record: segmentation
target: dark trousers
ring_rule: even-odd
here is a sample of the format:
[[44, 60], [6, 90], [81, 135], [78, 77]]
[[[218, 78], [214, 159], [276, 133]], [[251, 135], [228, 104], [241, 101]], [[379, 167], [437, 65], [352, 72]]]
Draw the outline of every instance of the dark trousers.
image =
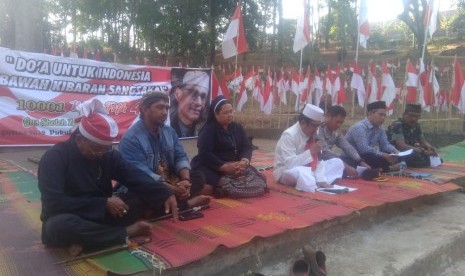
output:
[[414, 151], [413, 153], [407, 156], [406, 160], [405, 160], [408, 167], [419, 168], [426, 167], [430, 167], [430, 158], [428, 155], [420, 153]]
[[[125, 243], [127, 235], [125, 227], [134, 223], [141, 218], [148, 209], [148, 205], [141, 200], [134, 194], [130, 192], [120, 196], [129, 207], [128, 212], [125, 216], [118, 218], [114, 218], [107, 212], [104, 220], [98, 222], [87, 220], [74, 214], [69, 213], [56, 215], [43, 222], [42, 229], [42, 241], [46, 246], [61, 247], [67, 247], [73, 244], [77, 244], [82, 246], [84, 250], [92, 250], [119, 244]], [[162, 214], [161, 207], [160, 210], [156, 210], [156, 214]]]
[[[365, 160], [365, 161], [370, 167], [374, 169], [378, 168], [382, 168], [384, 173], [385, 172], [389, 172], [389, 166], [392, 165], [381, 156], [379, 156], [373, 153], [362, 153], [364, 154], [360, 154], [361, 158]], [[341, 157], [341, 158], [344, 162], [350, 166], [355, 167], [357, 167], [358, 163], [358, 162], [350, 158], [351, 157], [343, 156], [345, 157]]]

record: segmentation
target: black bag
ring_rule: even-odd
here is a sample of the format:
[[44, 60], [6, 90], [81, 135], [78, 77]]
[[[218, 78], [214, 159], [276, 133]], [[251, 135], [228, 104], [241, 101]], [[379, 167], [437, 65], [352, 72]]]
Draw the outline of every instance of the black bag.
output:
[[216, 194], [220, 194], [232, 198], [245, 198], [261, 196], [268, 191], [266, 183], [266, 179], [257, 169], [252, 166], [248, 166], [245, 170], [244, 174], [240, 176], [229, 175], [225, 175], [220, 178], [219, 185]]

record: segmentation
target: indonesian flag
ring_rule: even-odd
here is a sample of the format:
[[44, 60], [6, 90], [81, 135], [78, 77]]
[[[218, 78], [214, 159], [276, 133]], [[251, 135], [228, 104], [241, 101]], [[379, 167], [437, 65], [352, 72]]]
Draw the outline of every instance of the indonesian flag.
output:
[[309, 22], [308, 13], [305, 5], [305, 3], [303, 8], [304, 12], [297, 20], [296, 32], [295, 34], [293, 48], [294, 53], [298, 52], [298, 51], [303, 49], [306, 45], [308, 45], [310, 41]]
[[418, 80], [418, 76], [415, 68], [409, 59], [406, 66], [407, 68], [407, 78], [405, 83], [406, 89], [407, 87], [406, 102], [409, 103], [416, 103], [417, 99], [416, 99]]
[[266, 114], [271, 114], [272, 109], [273, 105], [273, 96], [272, 92], [273, 88], [273, 81], [271, 73], [271, 70], [268, 70], [268, 74], [265, 80], [265, 85], [263, 90], [262, 91], [262, 97], [261, 110]]
[[357, 95], [359, 106], [364, 107], [366, 93], [363, 81], [361, 74], [361, 71], [356, 62], [353, 66], [353, 73], [351, 81], [350, 87], [357, 90]]
[[260, 103], [260, 109], [262, 109], [263, 99], [262, 95], [263, 85], [262, 79], [260, 73], [261, 69], [259, 67], [257, 74], [255, 78], [253, 90], [253, 97], [256, 101]]
[[302, 93], [300, 99], [301, 103], [305, 104], [306, 103], [307, 103], [309, 98], [311, 86], [312, 86], [312, 82], [310, 74], [310, 66], [308, 66], [305, 75], [303, 83], [301, 83], [301, 89]]
[[217, 75], [213, 73], [212, 76], [212, 90], [211, 99], [215, 99], [217, 96], [222, 95], [229, 100], [230, 98], [230, 92], [228, 87], [224, 78], [219, 82], [216, 76]]
[[[439, 4], [437, 0], [428, 0], [428, 1], [425, 8], [424, 21], [424, 26], [427, 27], [430, 37], [432, 37], [437, 28], [437, 23], [438, 19], [437, 16], [438, 12]], [[425, 32], [425, 36], [427, 35]]]
[[358, 26], [359, 28], [359, 41], [361, 46], [365, 48], [367, 47], [367, 41], [369, 37], [370, 33], [368, 20], [367, 13], [367, 9], [366, 0], [361, 0], [359, 14]]
[[378, 89], [378, 85], [376, 77], [376, 64], [372, 62], [371, 61], [369, 67], [368, 82], [368, 92], [367, 90], [368, 98], [368, 103], [371, 103], [379, 100]]
[[242, 82], [239, 90], [239, 94], [237, 98], [238, 100], [236, 108], [237, 111], [241, 111], [243, 106], [247, 101], [248, 99], [247, 92], [247, 88], [252, 86], [253, 88], [255, 76], [254, 69], [252, 66], [252, 69], [247, 73]]
[[387, 110], [388, 115], [392, 115], [393, 109], [394, 109], [393, 102], [396, 97], [396, 87], [392, 77], [387, 66], [386, 62], [383, 62], [382, 71], [382, 79], [381, 84], [383, 92], [382, 97], [381, 95], [381, 100], [386, 102]]
[[229, 86], [228, 84], [229, 89], [234, 91], [235, 93], [239, 93], [238, 88], [241, 84], [243, 80], [242, 72], [242, 68], [240, 67], [239, 67], [232, 73], [225, 77], [225, 81], [229, 81]]
[[465, 82], [463, 72], [459, 61], [456, 57], [454, 63], [454, 73], [452, 89], [450, 99], [454, 105], [456, 105], [461, 113], [465, 113]]
[[243, 21], [242, 17], [240, 4], [238, 4], [234, 12], [227, 30], [224, 36], [222, 44], [222, 51], [224, 59], [232, 57], [239, 54], [247, 52], [247, 48], [245, 35]]
[[282, 67], [281, 69], [280, 78], [278, 82], [278, 96], [280, 97], [280, 101], [285, 105], [287, 105], [287, 91], [291, 90], [290, 89], [290, 85], [288, 77], [286, 76], [284, 71]]
[[299, 97], [300, 93], [300, 74], [298, 73], [296, 69], [292, 69], [291, 74], [292, 74], [291, 81], [291, 89], [294, 94], [298, 97]]
[[427, 70], [426, 72], [425, 66], [422, 59], [420, 57], [419, 70], [419, 80], [418, 84], [419, 94], [419, 102], [423, 108], [424, 109], [429, 111], [426, 102], [425, 104], [425, 99], [424, 95], [426, 84], [427, 86], [428, 77]]
[[336, 76], [333, 87], [333, 90], [336, 95], [336, 99], [335, 103], [338, 105], [341, 105], [345, 103], [346, 101], [346, 96], [344, 86], [342, 83], [342, 81], [340, 75], [340, 69], [338, 68], [336, 68]]
[[434, 66], [429, 66], [427, 83], [426, 84], [424, 88], [424, 99], [425, 105], [430, 106], [436, 105], [435, 104], [435, 99], [439, 93], [439, 85], [434, 72]]
[[315, 105], [319, 105], [321, 98], [323, 94], [323, 83], [321, 79], [320, 73], [318, 69], [316, 69], [315, 72], [313, 83], [311, 90], [315, 97]]

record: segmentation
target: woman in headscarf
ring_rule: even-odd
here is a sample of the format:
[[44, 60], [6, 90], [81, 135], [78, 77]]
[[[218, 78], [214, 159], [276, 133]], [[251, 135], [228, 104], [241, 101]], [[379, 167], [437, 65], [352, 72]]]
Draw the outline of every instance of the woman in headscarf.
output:
[[193, 158], [192, 163], [192, 169], [199, 170], [204, 173], [206, 180], [206, 184], [202, 193], [206, 195], [215, 193], [216, 188], [222, 175], [228, 174], [233, 175], [241, 175], [249, 165], [252, 155], [252, 145], [244, 129], [240, 124], [233, 122], [233, 108], [231, 103], [223, 96], [219, 96], [212, 101], [210, 106], [206, 124], [200, 132], [198, 138], [198, 155]]

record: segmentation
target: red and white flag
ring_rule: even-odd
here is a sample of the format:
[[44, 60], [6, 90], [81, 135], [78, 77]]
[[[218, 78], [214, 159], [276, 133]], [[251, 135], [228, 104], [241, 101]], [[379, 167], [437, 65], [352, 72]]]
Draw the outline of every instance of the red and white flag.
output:
[[[428, 1], [424, 10], [425, 11], [424, 16], [424, 26], [427, 27], [428, 32], [430, 36], [431, 38], [435, 32], [437, 28], [437, 23], [438, 19], [437, 16], [438, 12], [439, 4], [438, 0], [428, 0]], [[425, 36], [427, 35], [425, 32]]]
[[244, 29], [243, 21], [240, 4], [238, 4], [234, 12], [227, 30], [224, 36], [222, 44], [222, 51], [224, 59], [232, 57], [239, 54], [247, 52], [247, 46]]
[[367, 13], [367, 7], [366, 0], [361, 0], [359, 12], [358, 24], [359, 32], [359, 42], [362, 47], [366, 48], [367, 46], [367, 41], [370, 35], [369, 25]]
[[336, 100], [334, 103], [338, 104], [336, 105], [341, 105], [345, 103], [346, 102], [346, 98], [345, 89], [340, 76], [340, 68], [336, 68], [336, 77], [334, 81], [333, 90], [336, 95]]
[[279, 82], [278, 80], [278, 95], [280, 99], [281, 102], [285, 105], [287, 105], [287, 91], [291, 90], [290, 89], [290, 85], [288, 77], [288, 75], [286, 75], [282, 67], [281, 69]]
[[381, 86], [383, 91], [382, 93], [381, 100], [386, 102], [387, 110], [388, 115], [392, 115], [394, 107], [393, 102], [396, 97], [396, 86], [387, 66], [386, 62], [383, 62], [382, 71], [382, 77]]
[[301, 83], [301, 89], [302, 93], [300, 97], [300, 101], [302, 104], [306, 104], [308, 102], [309, 98], [310, 95], [311, 97], [310, 90], [312, 85], [312, 81], [310, 73], [310, 66], [308, 66], [305, 75], [303, 83]]
[[426, 110], [429, 111], [429, 109], [426, 104], [424, 99], [425, 99], [424, 95], [426, 84], [427, 86], [428, 78], [428, 74], [425, 67], [423, 60], [420, 58], [419, 63], [419, 70], [418, 77], [419, 79], [418, 84], [419, 96], [418, 101], [421, 106]]
[[321, 98], [323, 94], [323, 84], [319, 70], [316, 67], [314, 77], [311, 90], [311, 94], [313, 94], [315, 98], [315, 105], [319, 105]]
[[406, 97], [405, 98], [407, 103], [416, 103], [417, 99], [418, 76], [415, 68], [409, 59], [407, 62], [406, 66], [407, 76], [405, 84], [407, 91]]
[[308, 14], [307, 9], [305, 4], [304, 2], [303, 9], [303, 14], [301, 14], [297, 20], [296, 32], [295, 33], [293, 48], [294, 53], [298, 52], [298, 51], [303, 49], [306, 45], [308, 45], [310, 41], [309, 22]]
[[376, 65], [374, 62], [370, 61], [369, 65], [368, 82], [368, 92], [367, 90], [368, 98], [368, 103], [371, 103], [379, 100], [380, 98], [378, 92], [378, 83], [376, 77]]
[[350, 87], [357, 90], [357, 97], [359, 105], [359, 106], [364, 107], [364, 106], [366, 95], [365, 87], [363, 81], [361, 74], [361, 70], [360, 69], [356, 63], [354, 63], [353, 68], [353, 73], [350, 85]]
[[435, 69], [433, 65], [432, 64], [429, 68], [427, 75], [428, 78], [424, 88], [424, 102], [426, 106], [434, 106], [436, 103], [436, 99], [439, 93], [439, 91], [440, 87], [435, 75]]
[[231, 90], [235, 93], [239, 93], [238, 87], [239, 88], [243, 80], [242, 72], [242, 68], [240, 65], [234, 72], [224, 77], [225, 81], [227, 81], [229, 82], [228, 87], [231, 92]]
[[237, 97], [238, 101], [237, 102], [236, 111], [241, 111], [244, 105], [247, 101], [248, 100], [247, 89], [252, 86], [253, 86], [255, 75], [254, 69], [252, 66], [252, 68], [246, 75], [240, 86], [239, 93]]
[[453, 82], [450, 99], [454, 105], [456, 105], [459, 110], [462, 114], [465, 113], [465, 80], [461, 65], [459, 61], [456, 56], [454, 63], [454, 69]]
[[212, 79], [212, 90], [211, 99], [215, 99], [217, 96], [222, 95], [229, 100], [230, 100], [230, 92], [228, 87], [224, 78], [220, 81], [219, 82], [215, 74], [213, 72]]
[[264, 89], [262, 89], [262, 95], [261, 110], [266, 114], [271, 114], [273, 105], [273, 93], [272, 95], [273, 87], [273, 81], [271, 73], [271, 71], [269, 68], [268, 73], [265, 82]]

